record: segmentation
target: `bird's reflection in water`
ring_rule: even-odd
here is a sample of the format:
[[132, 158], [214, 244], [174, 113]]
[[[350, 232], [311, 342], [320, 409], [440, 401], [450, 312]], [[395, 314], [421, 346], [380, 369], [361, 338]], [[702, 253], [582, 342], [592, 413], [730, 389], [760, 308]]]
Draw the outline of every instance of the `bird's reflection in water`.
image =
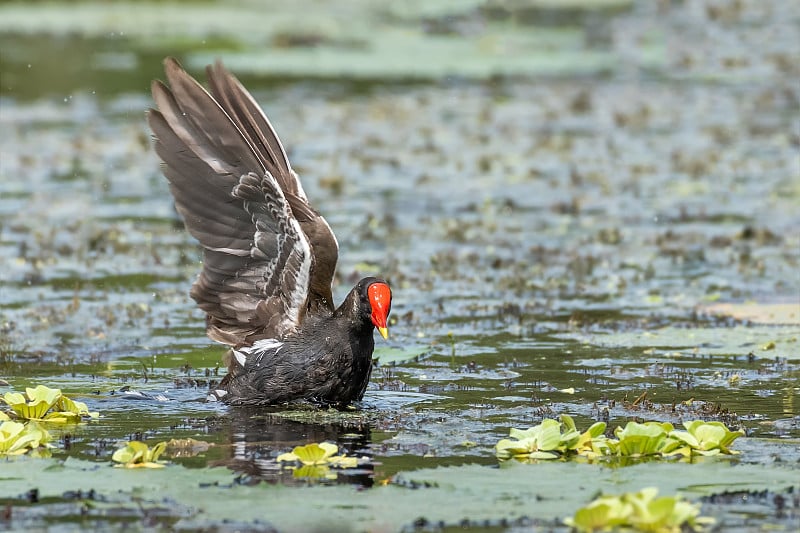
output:
[[[338, 455], [361, 457], [370, 457], [370, 426], [357, 422], [349, 423], [340, 421], [327, 423], [296, 421], [260, 408], [232, 408], [226, 415], [217, 420], [218, 425], [214, 430], [227, 433], [231, 444], [224, 458], [215, 462], [212, 466], [226, 466], [242, 474], [238, 479], [243, 483], [257, 483], [261, 481], [291, 485], [303, 485], [311, 483], [340, 483], [371, 487], [373, 483], [374, 466], [370, 463], [359, 464], [358, 468], [344, 469], [322, 467], [295, 471], [276, 461], [277, 456], [285, 452], [290, 452], [295, 446], [328, 441], [339, 446]], [[304, 473], [312, 476], [298, 476]]]

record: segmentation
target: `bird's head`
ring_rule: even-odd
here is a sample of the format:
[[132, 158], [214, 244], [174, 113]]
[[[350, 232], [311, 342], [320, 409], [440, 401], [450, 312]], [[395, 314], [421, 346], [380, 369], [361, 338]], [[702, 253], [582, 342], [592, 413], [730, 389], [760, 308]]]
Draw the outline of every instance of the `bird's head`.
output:
[[361, 281], [362, 287], [362, 293], [366, 298], [367, 305], [369, 309], [370, 320], [384, 339], [388, 338], [388, 329], [387, 322], [391, 307], [391, 302], [392, 296], [390, 287], [385, 281], [377, 278], [366, 278]]

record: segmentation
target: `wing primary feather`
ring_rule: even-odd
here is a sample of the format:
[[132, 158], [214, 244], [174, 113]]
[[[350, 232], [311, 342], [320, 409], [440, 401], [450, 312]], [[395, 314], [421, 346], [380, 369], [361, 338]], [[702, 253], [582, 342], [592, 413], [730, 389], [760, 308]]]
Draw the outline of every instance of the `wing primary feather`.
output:
[[207, 68], [211, 92], [205, 89], [173, 59], [164, 60], [168, 85], [155, 81], [151, 87], [157, 110], [148, 111], [148, 121], [155, 137], [155, 150], [164, 162], [164, 171], [178, 211], [190, 233], [199, 240], [203, 248], [203, 268], [190, 293], [201, 309], [207, 313], [207, 333], [211, 338], [233, 346], [244, 346], [259, 338], [283, 339], [298, 329], [307, 311], [332, 313], [331, 283], [338, 255], [336, 239], [327, 223], [309, 204], [301, 184], [273, 127], [248, 91], [219, 63]]
[[278, 181], [283, 191], [292, 193], [307, 203], [307, 198], [297, 175], [293, 172], [283, 145], [269, 120], [250, 94], [236, 78], [218, 60], [214, 65], [206, 68], [211, 92], [234, 121], [253, 147], [262, 154], [268, 170]]

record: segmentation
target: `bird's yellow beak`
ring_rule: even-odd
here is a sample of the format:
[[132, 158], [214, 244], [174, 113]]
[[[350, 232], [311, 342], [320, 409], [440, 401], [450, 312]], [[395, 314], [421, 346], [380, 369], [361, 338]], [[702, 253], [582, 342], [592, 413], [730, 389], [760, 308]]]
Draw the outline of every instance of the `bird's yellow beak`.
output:
[[391, 307], [391, 291], [388, 285], [384, 282], [377, 281], [368, 286], [368, 292], [371, 309], [371, 319], [372, 323], [378, 330], [381, 335], [384, 339], [388, 338], [387, 318]]

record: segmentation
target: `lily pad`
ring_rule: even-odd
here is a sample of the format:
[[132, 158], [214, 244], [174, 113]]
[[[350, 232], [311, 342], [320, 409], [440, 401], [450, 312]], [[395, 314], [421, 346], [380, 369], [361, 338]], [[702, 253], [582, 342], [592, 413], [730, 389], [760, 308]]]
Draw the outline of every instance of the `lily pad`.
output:
[[755, 324], [770, 325], [800, 325], [800, 303], [718, 303], [706, 305], [699, 308], [704, 312], [714, 315], [731, 317], [738, 320], [745, 320]]
[[[462, 521], [511, 520], [526, 516], [559, 522], [589, 502], [594, 494], [601, 491], [628, 492], [655, 485], [665, 494], [683, 493], [689, 499], [730, 490], [780, 490], [798, 486], [798, 469], [786, 464], [760, 465], [738, 464], [727, 461], [702, 462], [689, 468], [681, 464], [662, 463], [642, 464], [620, 469], [588, 464], [546, 462], [535, 465], [512, 463], [502, 469], [475, 465], [420, 470], [397, 475], [394, 484], [361, 491], [345, 486], [290, 488], [264, 484], [252, 486], [233, 484], [233, 474], [224, 468], [190, 469], [178, 466], [151, 471], [145, 476], [132, 476], [124, 469], [115, 469], [103, 464], [71, 459], [61, 462], [27, 460], [23, 457], [3, 465], [0, 498], [14, 498], [36, 487], [42, 501], [60, 498], [64, 492], [93, 489], [98, 498], [123, 506], [148, 509], [162, 503], [165, 496], [180, 509], [184, 518], [203, 516], [204, 520], [269, 521], [279, 530], [336, 529], [346, 524], [365, 530], [387, 529], [396, 530], [409, 526], [418, 518], [455, 525]], [[764, 448], [780, 446], [762, 442]]]
[[[757, 357], [784, 358], [793, 361], [800, 361], [800, 326], [746, 326], [742, 325], [728, 328], [718, 327], [687, 328], [667, 327], [640, 332], [620, 331], [593, 334], [577, 333], [564, 334], [563, 337], [573, 338], [592, 345], [614, 348], [623, 348], [640, 347], [644, 349], [654, 348], [689, 353], [741, 356], [751, 354]], [[773, 342], [773, 348], [767, 351], [761, 348]]]
[[566, 519], [565, 523], [581, 532], [590, 532], [611, 529], [626, 529], [666, 533], [677, 531], [696, 531], [714, 523], [714, 518], [700, 517], [700, 505], [690, 503], [677, 496], [667, 496], [657, 497], [659, 490], [650, 486], [637, 492], [614, 495], [601, 496], [576, 512], [574, 516]]
[[379, 364], [382, 366], [399, 364], [417, 359], [430, 351], [428, 347], [413, 346], [406, 348], [399, 348], [383, 346], [377, 346], [374, 351], [373, 355], [373, 359], [377, 359]]
[[[280, 78], [295, 77], [377, 79], [437, 79], [447, 75], [483, 79], [493, 76], [592, 74], [613, 70], [617, 56], [607, 48], [586, 46], [583, 27], [578, 26], [539, 27], [535, 32], [508, 21], [488, 21], [473, 28], [478, 34], [465, 38], [457, 32], [429, 32], [419, 9], [412, 19], [400, 18], [369, 2], [351, 0], [336, 10], [321, 9], [314, 2], [302, 1], [271, 10], [271, 16], [265, 18], [260, 6], [243, 4], [232, 10], [221, 4], [197, 2], [151, 3], [146, 10], [133, 3], [51, 3], [46, 6], [14, 4], [0, 6], [0, 30], [35, 34], [45, 32], [57, 35], [80, 35], [86, 38], [96, 38], [110, 34], [124, 37], [145, 50], [185, 48], [192, 50], [187, 61], [190, 67], [201, 68], [221, 55], [219, 49], [204, 53], [209, 41], [224, 45], [226, 64], [240, 73], [256, 73]], [[121, 61], [119, 52], [112, 59], [98, 58], [99, 66], [136, 65], [136, 56]], [[192, 20], [194, 24], [182, 28], [180, 33], [166, 30], [163, 20]], [[456, 16], [479, 17], [480, 13], [468, 3], [458, 8], [449, 6]], [[360, 15], [347, 15], [352, 10]], [[418, 61], [423, 54], [427, 61]]]

